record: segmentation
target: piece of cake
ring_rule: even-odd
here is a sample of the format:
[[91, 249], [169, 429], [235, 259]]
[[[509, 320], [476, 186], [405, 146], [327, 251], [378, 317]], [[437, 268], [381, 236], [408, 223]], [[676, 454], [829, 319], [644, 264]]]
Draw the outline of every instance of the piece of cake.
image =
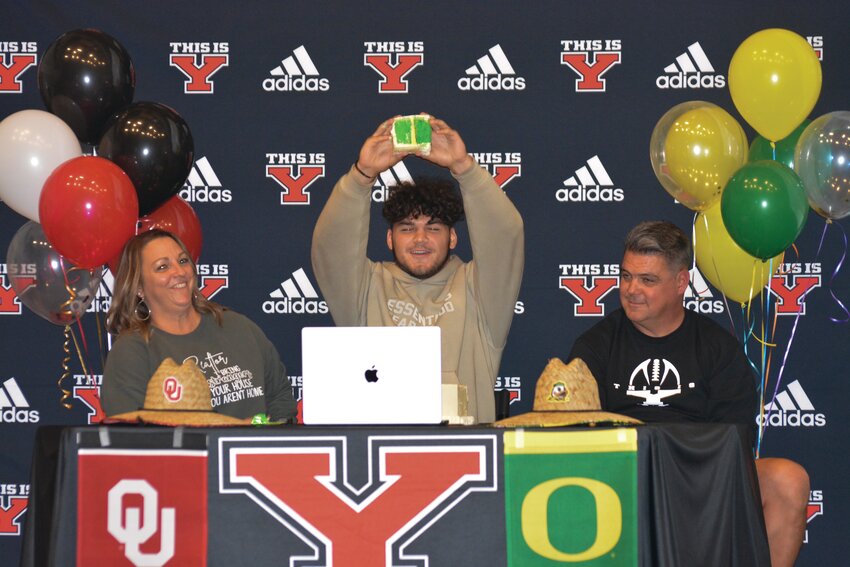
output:
[[431, 147], [431, 127], [429, 121], [431, 116], [423, 114], [398, 117], [393, 123], [392, 132], [394, 151], [399, 153], [406, 152], [416, 153], [422, 155], [429, 155]]

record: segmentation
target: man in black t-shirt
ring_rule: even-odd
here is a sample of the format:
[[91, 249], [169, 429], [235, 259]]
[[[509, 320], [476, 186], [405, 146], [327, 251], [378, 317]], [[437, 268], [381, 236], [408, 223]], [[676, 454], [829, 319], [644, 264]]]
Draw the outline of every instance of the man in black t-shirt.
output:
[[[582, 358], [598, 382], [602, 409], [651, 422], [679, 421], [740, 423], [753, 424], [757, 408], [756, 380], [739, 342], [729, 333], [707, 317], [684, 308], [683, 297], [689, 284], [690, 242], [679, 228], [667, 222], [652, 221], [639, 224], [627, 235], [620, 275], [620, 308], [580, 336], [568, 358]], [[772, 565], [776, 567], [792, 566], [802, 544], [809, 492], [809, 476], [801, 466], [787, 459], [761, 458], [756, 461]]]

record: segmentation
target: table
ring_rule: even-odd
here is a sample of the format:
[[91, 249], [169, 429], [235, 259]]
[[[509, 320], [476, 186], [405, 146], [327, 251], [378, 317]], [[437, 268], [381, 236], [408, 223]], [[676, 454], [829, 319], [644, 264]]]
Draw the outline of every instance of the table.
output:
[[[21, 566], [74, 565], [98, 555], [99, 549], [77, 550], [77, 542], [92, 510], [112, 507], [117, 519], [109, 531], [133, 553], [156, 565], [156, 555], [168, 551], [169, 508], [191, 507], [202, 512], [192, 522], [177, 522], [178, 539], [205, 542], [203, 551], [208, 565], [321, 565], [330, 552], [327, 538], [333, 539], [334, 565], [370, 565], [363, 556], [385, 548], [384, 540], [391, 539], [390, 554], [410, 565], [506, 566], [507, 561], [503, 430], [484, 427], [314, 427], [174, 429], [143, 426], [43, 427], [37, 437], [29, 511], [26, 518]], [[646, 566], [688, 565], [769, 566], [769, 557], [756, 476], [745, 426], [718, 424], [662, 424], [637, 427], [637, 525], [639, 564]], [[149, 486], [136, 477], [137, 465], [123, 471], [131, 453], [155, 462]], [[365, 522], [378, 547], [341, 535], [352, 523]], [[318, 475], [324, 487], [322, 505], [300, 503], [294, 495], [307, 495]], [[405, 489], [407, 478], [426, 475], [430, 488]], [[92, 487], [112, 486], [110, 493], [90, 497]], [[165, 504], [167, 498], [178, 498], [180, 505]], [[137, 518], [125, 515], [134, 506]]]

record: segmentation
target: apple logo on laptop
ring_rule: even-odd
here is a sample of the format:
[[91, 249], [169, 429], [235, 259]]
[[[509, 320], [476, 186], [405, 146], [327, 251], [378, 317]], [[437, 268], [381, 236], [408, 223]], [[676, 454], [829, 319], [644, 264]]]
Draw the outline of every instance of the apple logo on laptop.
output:
[[367, 382], [373, 383], [378, 381], [378, 374], [377, 376], [378, 371], [373, 364], [371, 369], [366, 370], [364, 374]]

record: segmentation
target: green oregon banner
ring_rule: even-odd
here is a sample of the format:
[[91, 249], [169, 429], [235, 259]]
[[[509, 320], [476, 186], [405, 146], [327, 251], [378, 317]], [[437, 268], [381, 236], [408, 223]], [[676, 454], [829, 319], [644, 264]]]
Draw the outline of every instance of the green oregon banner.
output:
[[587, 566], [637, 566], [637, 467], [636, 463], [637, 435], [634, 429], [611, 429], [598, 431], [554, 432], [517, 430], [506, 432], [504, 437], [506, 513], [509, 566], [528, 567], [564, 564]]

